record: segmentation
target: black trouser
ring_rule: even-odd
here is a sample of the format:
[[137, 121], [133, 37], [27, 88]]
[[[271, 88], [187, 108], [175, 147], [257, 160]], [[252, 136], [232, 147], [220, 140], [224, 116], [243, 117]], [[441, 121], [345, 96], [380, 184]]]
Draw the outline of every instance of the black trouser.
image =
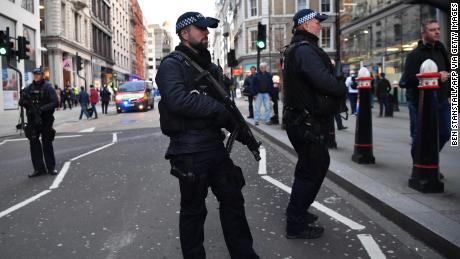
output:
[[334, 116], [337, 126], [338, 129], [340, 129], [344, 127], [343, 124], [342, 119], [340, 113], [336, 113]]
[[55, 131], [52, 127], [53, 125], [54, 119], [50, 120], [44, 120], [41, 125], [37, 126], [33, 124], [28, 124], [30, 128], [26, 130], [26, 136], [28, 137], [30, 145], [30, 150], [32, 161], [33, 166], [35, 171], [43, 171], [47, 169], [51, 170], [55, 169], [55, 160], [54, 151], [52, 143], [54, 139], [55, 135]]
[[278, 98], [272, 98], [273, 104], [274, 115], [278, 121], [279, 118], [278, 103]]
[[63, 106], [65, 111], [66, 107], [67, 109], [66, 105], [66, 101], [67, 102], [70, 109], [72, 109], [72, 103], [70, 99], [71, 98], [64, 98], [62, 99], [61, 100], [61, 107]]
[[254, 116], [253, 101], [253, 96], [251, 95], [248, 96], [249, 108], [249, 115], [252, 119]]
[[387, 109], [388, 101], [388, 94], [386, 93], [379, 93], [378, 97], [379, 105], [379, 116], [382, 116], [385, 108], [386, 109]]
[[[296, 165], [294, 181], [289, 203], [287, 209], [287, 232], [299, 232], [307, 226], [306, 218], [308, 209], [313, 202], [319, 191], [329, 166], [330, 159], [327, 147], [323, 142], [312, 141], [304, 137], [307, 130], [309, 130], [305, 124], [299, 123], [295, 123], [289, 117], [286, 121], [286, 129], [290, 141], [298, 155], [298, 161]], [[311, 130], [310, 133], [314, 134]]]
[[109, 102], [110, 101], [103, 101], [101, 102], [102, 112], [103, 114], [107, 114], [107, 110]]
[[179, 179], [181, 195], [180, 224], [179, 223], [181, 247], [184, 259], [192, 258], [197, 259], [207, 258], [203, 247], [204, 235], [204, 224], [207, 213], [205, 202], [208, 192], [208, 187], [210, 187], [220, 204], [219, 208], [221, 224], [226, 244], [230, 254], [231, 258], [259, 258], [255, 253], [252, 247], [253, 241], [245, 214], [244, 199], [241, 190], [244, 184], [244, 179], [240, 168], [234, 165], [223, 146], [221, 149], [191, 154], [186, 156], [177, 156], [172, 158], [171, 165], [179, 169], [184, 172], [192, 172], [196, 175], [196, 180], [192, 182], [183, 179]]

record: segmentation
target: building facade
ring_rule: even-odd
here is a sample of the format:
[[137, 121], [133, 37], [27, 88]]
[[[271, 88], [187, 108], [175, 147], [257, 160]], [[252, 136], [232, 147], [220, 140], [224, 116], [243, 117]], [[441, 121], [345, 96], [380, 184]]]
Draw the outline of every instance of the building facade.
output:
[[162, 59], [172, 51], [174, 50], [173, 41], [173, 39], [170, 32], [170, 26], [168, 22], [164, 22], [161, 26], [155, 23], [152, 27], [154, 31], [154, 35], [155, 41], [154, 40], [155, 48], [154, 52], [155, 56], [155, 70], [157, 71], [160, 65]]
[[321, 34], [319, 44], [333, 59], [335, 56], [335, 22], [336, 14], [333, 0], [220, 0], [216, 2], [217, 17], [221, 20], [221, 24], [214, 34], [212, 46], [214, 51], [213, 56], [213, 61], [221, 65], [225, 71], [229, 71], [228, 67], [227, 54], [231, 49], [235, 49], [235, 55], [238, 62], [238, 69], [243, 71], [242, 75], [248, 72], [251, 66], [256, 66], [257, 62], [257, 50], [255, 45], [257, 38], [257, 26], [259, 22], [266, 25], [267, 29], [267, 48], [261, 51], [261, 62], [267, 62], [269, 70], [273, 73], [280, 74], [280, 59], [282, 50], [290, 41], [292, 36], [293, 18], [294, 14], [299, 10], [306, 8], [310, 8], [322, 13], [328, 14], [330, 18], [322, 23], [323, 28]]
[[[115, 64], [112, 57], [112, 26], [111, 12], [110, 10], [111, 6], [108, 0], [91, 0], [91, 17], [92, 39], [92, 56], [91, 58], [93, 78], [93, 83], [97, 89], [113, 81], [113, 65]], [[88, 0], [81, 0], [86, 1]]]
[[112, 6], [111, 10], [112, 30], [112, 39], [113, 59], [114, 63], [113, 70], [113, 84], [116, 86], [125, 81], [129, 80], [130, 69], [131, 61], [129, 53], [130, 49], [130, 32], [129, 9], [129, 0], [112, 0], [111, 2]]
[[130, 75], [131, 78], [140, 79], [144, 79], [145, 66], [144, 59], [144, 33], [143, 16], [142, 11], [137, 1], [138, 0], [130, 0], [129, 13], [130, 11], [130, 56], [131, 60]]
[[1, 73], [0, 75], [2, 84], [0, 87], [0, 113], [5, 110], [12, 109], [18, 109], [19, 88], [21, 79], [24, 86], [32, 81], [32, 70], [41, 65], [41, 59], [42, 47], [40, 36], [40, 12], [42, 7], [39, 3], [39, 0], [26, 0], [18, 1], [7, 0], [2, 2], [2, 7], [0, 10], [0, 30], [5, 31], [8, 26], [10, 37], [16, 38], [19, 36], [24, 36], [30, 41], [31, 53], [29, 60], [21, 60], [19, 63], [11, 59], [10, 64], [19, 69], [23, 76], [22, 80], [19, 76], [14, 70], [8, 68], [7, 58], [3, 57], [0, 58], [0, 67]]
[[155, 80], [156, 73], [155, 56], [155, 26], [154, 24], [150, 24], [148, 25], [147, 26], [147, 41], [145, 51], [146, 49], [147, 59], [147, 77], [146, 75], [147, 80], [154, 82]]
[[[407, 54], [416, 47], [418, 42], [421, 37], [421, 24], [425, 21], [432, 19], [440, 19], [442, 25], [443, 16], [441, 12], [435, 8], [427, 5], [408, 5], [396, 0], [343, 0], [340, 9], [342, 59], [346, 73], [354, 71], [358, 71], [360, 67], [367, 67], [374, 75], [385, 71], [387, 79], [396, 84], [400, 79]], [[398, 92], [398, 100], [405, 101], [404, 90]], [[445, 40], [447, 35], [445, 26], [443, 32]]]
[[[46, 50], [43, 55], [43, 65], [45, 72], [45, 77], [53, 84], [57, 85], [61, 88], [67, 85], [74, 86], [83, 86], [91, 83], [92, 77], [92, 66], [91, 62], [92, 58], [91, 11], [87, 1], [78, 1], [40, 0], [40, 6], [44, 6], [40, 11], [40, 23], [41, 37], [43, 46]], [[77, 53], [82, 59], [84, 68], [77, 75], [76, 58]]]

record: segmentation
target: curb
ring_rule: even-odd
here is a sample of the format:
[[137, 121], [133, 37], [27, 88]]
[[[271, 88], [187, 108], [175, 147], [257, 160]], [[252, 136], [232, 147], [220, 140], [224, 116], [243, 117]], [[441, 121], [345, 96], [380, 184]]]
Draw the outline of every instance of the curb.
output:
[[[438, 213], [438, 216], [434, 218], [430, 215], [428, 217], [422, 213], [431, 210], [431, 209], [383, 185], [377, 183], [367, 176], [363, 176], [356, 181], [357, 175], [362, 175], [345, 164], [337, 162], [331, 159], [331, 164], [326, 177], [330, 180], [362, 201], [380, 213], [386, 218], [391, 221], [447, 258], [457, 258], [460, 253], [460, 239], [454, 229], [449, 229], [449, 225], [452, 221]], [[294, 149], [285, 143], [269, 134], [262, 129], [253, 125], [247, 121], [250, 128], [256, 131], [291, 154], [297, 156], [297, 154]], [[428, 226], [424, 223], [432, 222], [438, 220], [440, 221], [439, 225], [448, 233], [438, 231], [441, 229]], [[366, 185], [360, 185], [355, 183], [361, 181], [366, 181]], [[343, 168], [348, 169], [348, 173], [342, 171]], [[355, 177], [355, 182], [351, 181]], [[370, 192], [373, 188], [375, 192]], [[417, 214], [422, 214], [418, 217]]]

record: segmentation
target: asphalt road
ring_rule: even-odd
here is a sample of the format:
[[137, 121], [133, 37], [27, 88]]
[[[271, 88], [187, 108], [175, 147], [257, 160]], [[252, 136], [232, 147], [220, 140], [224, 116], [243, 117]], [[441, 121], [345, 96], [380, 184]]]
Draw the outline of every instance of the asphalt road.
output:
[[[27, 140], [12, 138], [0, 144], [0, 258], [181, 258], [178, 224], [180, 196], [176, 179], [169, 174], [169, 162], [164, 159], [164, 152], [169, 142], [156, 125], [156, 112], [130, 113], [103, 117], [98, 121], [70, 122], [62, 127], [54, 143], [56, 154], [57, 168], [61, 170], [57, 177], [47, 175], [29, 179], [26, 174], [32, 169]], [[295, 159], [278, 147], [263, 139], [266, 156], [266, 175], [262, 175], [264, 166], [256, 162], [244, 146], [236, 144], [232, 153], [233, 161], [242, 168], [246, 178], [246, 185], [243, 189], [246, 205], [246, 212], [254, 240], [254, 248], [262, 258], [440, 258], [438, 255], [411, 236], [384, 219], [374, 211], [327, 180], [317, 198], [313, 212], [321, 217], [318, 222], [326, 228], [323, 238], [312, 240], [289, 240], [284, 237], [285, 219], [284, 213], [289, 197], [289, 188], [292, 184]], [[205, 229], [205, 247], [209, 258], [229, 258], [220, 226], [217, 202], [211, 191], [207, 200], [208, 213]], [[91, 132], [80, 132], [85, 123], [91, 124]]]

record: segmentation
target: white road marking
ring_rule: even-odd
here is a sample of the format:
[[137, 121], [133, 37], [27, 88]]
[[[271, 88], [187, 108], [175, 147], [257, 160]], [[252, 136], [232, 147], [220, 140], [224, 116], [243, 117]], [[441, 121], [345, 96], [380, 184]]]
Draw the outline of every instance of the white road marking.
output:
[[113, 143], [108, 144], [103, 146], [90, 151], [80, 155], [71, 159], [70, 160], [70, 161], [74, 161], [81, 158], [93, 153], [94, 153], [101, 150], [111, 146], [115, 144], [115, 143], [111, 142]]
[[4, 211], [0, 212], [0, 218], [1, 218], [25, 206], [30, 203], [51, 192], [51, 190], [45, 190], [33, 196], [26, 200], [11, 207]]
[[[12, 139], [2, 140], [4, 141], [0, 142], [0, 146], [6, 143], [7, 142], [24, 141], [29, 139], [25, 138], [19, 138], [17, 139]], [[67, 135], [65, 136], [56, 136], [55, 139], [71, 138], [80, 137], [83, 135]]]
[[368, 254], [371, 259], [385, 259], [386, 257], [384, 253], [383, 253], [378, 245], [372, 237], [371, 235], [365, 234], [358, 234], [357, 236], [363, 245]]
[[259, 162], [259, 166], [258, 173], [260, 175], [265, 175], [267, 174], [266, 165], [266, 150], [262, 145], [259, 150], [260, 151], [260, 155], [261, 159]]
[[67, 173], [71, 163], [72, 162], [68, 161], [66, 162], [65, 162], [62, 168], [59, 173], [56, 177], [52, 185], [48, 188], [51, 189], [55, 189], [59, 187], [59, 183], [60, 184]]
[[90, 127], [92, 128], [89, 128], [79, 131], [81, 133], [86, 133], [93, 132], [95, 129], [95, 127]]
[[[318, 210], [331, 217], [354, 230], [361, 230], [365, 229], [365, 226], [355, 222], [352, 220], [338, 213], [315, 201], [316, 202], [313, 202], [312, 206]], [[285, 185], [279, 181], [269, 176], [265, 175], [261, 177], [274, 185], [290, 194], [291, 192], [291, 188]]]
[[[115, 144], [117, 141], [117, 133], [113, 133], [112, 143], [103, 146], [73, 158], [69, 161], [65, 162], [62, 168], [59, 173], [56, 177], [49, 189], [42, 192], [28, 199], [9, 208], [1, 212], [0, 213], [0, 218], [1, 218], [23, 207], [45, 195], [49, 193], [53, 190], [58, 188], [60, 184], [63, 180], [69, 169], [72, 161], [74, 161], [80, 158], [90, 154], [101, 150]], [[82, 136], [80, 135], [74, 135], [72, 137]], [[1, 142], [4, 143], [5, 141]]]

